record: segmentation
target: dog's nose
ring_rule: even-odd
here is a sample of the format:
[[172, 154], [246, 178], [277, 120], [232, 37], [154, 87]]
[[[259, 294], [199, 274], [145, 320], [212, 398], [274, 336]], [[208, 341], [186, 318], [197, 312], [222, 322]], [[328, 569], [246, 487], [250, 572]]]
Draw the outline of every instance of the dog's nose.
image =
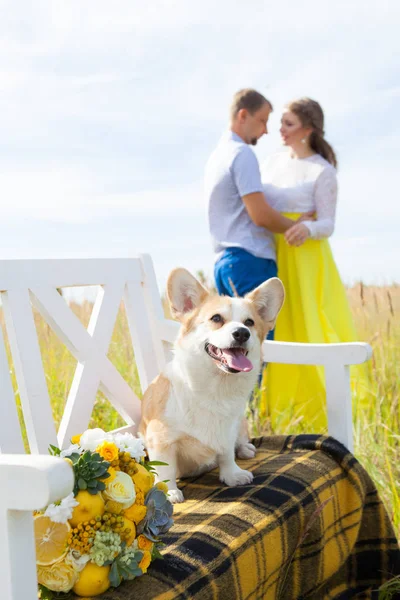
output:
[[232, 335], [236, 342], [240, 343], [240, 344], [245, 342], [249, 339], [250, 335], [250, 331], [247, 328], [243, 327], [239, 327], [232, 332]]

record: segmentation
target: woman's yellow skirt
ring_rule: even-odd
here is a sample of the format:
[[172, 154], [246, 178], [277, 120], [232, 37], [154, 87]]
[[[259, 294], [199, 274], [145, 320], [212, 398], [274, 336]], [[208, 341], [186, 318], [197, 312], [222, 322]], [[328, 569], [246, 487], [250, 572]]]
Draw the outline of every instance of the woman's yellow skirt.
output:
[[[283, 235], [276, 235], [278, 276], [283, 282], [286, 293], [285, 302], [276, 322], [275, 341], [319, 343], [353, 342], [358, 340], [345, 289], [340, 277], [327, 239], [317, 240], [308, 239], [301, 247], [292, 247], [287, 244]], [[319, 366], [275, 364], [270, 363], [267, 367], [262, 381], [260, 416], [271, 418], [271, 425], [275, 431], [285, 432], [296, 424], [308, 432], [324, 432], [327, 426], [324, 368]], [[365, 398], [368, 391], [368, 380], [365, 365], [360, 365], [351, 369], [352, 385], [359, 397]], [[291, 213], [284, 215], [295, 220], [299, 215]]]

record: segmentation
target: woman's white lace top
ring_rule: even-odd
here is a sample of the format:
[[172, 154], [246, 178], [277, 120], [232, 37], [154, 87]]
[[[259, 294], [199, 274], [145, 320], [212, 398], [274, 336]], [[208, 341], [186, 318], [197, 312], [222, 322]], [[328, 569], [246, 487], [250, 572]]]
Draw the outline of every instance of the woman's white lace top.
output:
[[267, 201], [272, 207], [281, 212], [304, 213], [315, 209], [316, 215], [316, 221], [304, 221], [310, 232], [311, 237], [315, 239], [325, 238], [331, 236], [334, 230], [337, 195], [337, 183], [336, 170], [331, 164], [318, 154], [302, 159], [291, 158], [289, 151], [282, 151], [271, 156], [261, 166], [261, 174], [264, 191]]

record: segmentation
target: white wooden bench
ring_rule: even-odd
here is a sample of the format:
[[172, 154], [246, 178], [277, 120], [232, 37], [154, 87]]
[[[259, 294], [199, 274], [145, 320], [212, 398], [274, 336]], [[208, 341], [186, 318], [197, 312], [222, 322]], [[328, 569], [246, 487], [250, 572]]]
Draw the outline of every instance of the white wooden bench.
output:
[[[33, 455], [47, 454], [49, 443], [65, 447], [72, 436], [88, 427], [97, 392], [101, 390], [125, 421], [124, 430], [135, 431], [140, 419], [140, 400], [106, 356], [120, 304], [124, 301], [142, 392], [164, 367], [179, 329], [178, 323], [165, 318], [151, 258], [147, 254], [127, 259], [21, 260], [0, 260], [0, 293], [4, 312], [6, 328], [16, 375], [31, 456], [24, 455], [24, 447], [3, 337], [0, 328], [0, 363], [2, 415], [0, 421], [0, 486], [3, 491], [0, 502], [0, 575], [4, 596], [9, 600], [34, 600], [36, 596], [36, 576], [33, 543], [32, 511], [69, 493], [73, 486], [70, 467], [60, 459]], [[265, 342], [263, 346], [264, 359], [268, 362], [324, 365], [326, 379], [328, 426], [331, 435], [353, 450], [349, 365], [363, 363], [371, 357], [371, 347], [364, 343], [333, 344], [329, 345]], [[31, 306], [36, 308], [78, 361], [76, 370], [59, 429], [56, 434]], [[97, 297], [87, 330], [73, 313], [57, 288], [100, 284], [101, 293]], [[22, 564], [24, 576], [20, 576]]]

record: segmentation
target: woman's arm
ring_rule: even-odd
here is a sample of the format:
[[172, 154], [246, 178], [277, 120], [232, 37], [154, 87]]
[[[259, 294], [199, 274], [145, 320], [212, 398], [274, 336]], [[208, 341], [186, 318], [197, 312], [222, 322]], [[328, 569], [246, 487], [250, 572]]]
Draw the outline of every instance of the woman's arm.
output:
[[311, 221], [305, 220], [300, 224], [296, 224], [286, 232], [285, 237], [287, 242], [291, 245], [301, 245], [309, 236], [313, 239], [320, 239], [330, 237], [334, 231], [337, 199], [337, 183], [336, 172], [333, 167], [326, 167], [315, 182], [314, 194], [316, 207], [316, 221]]

